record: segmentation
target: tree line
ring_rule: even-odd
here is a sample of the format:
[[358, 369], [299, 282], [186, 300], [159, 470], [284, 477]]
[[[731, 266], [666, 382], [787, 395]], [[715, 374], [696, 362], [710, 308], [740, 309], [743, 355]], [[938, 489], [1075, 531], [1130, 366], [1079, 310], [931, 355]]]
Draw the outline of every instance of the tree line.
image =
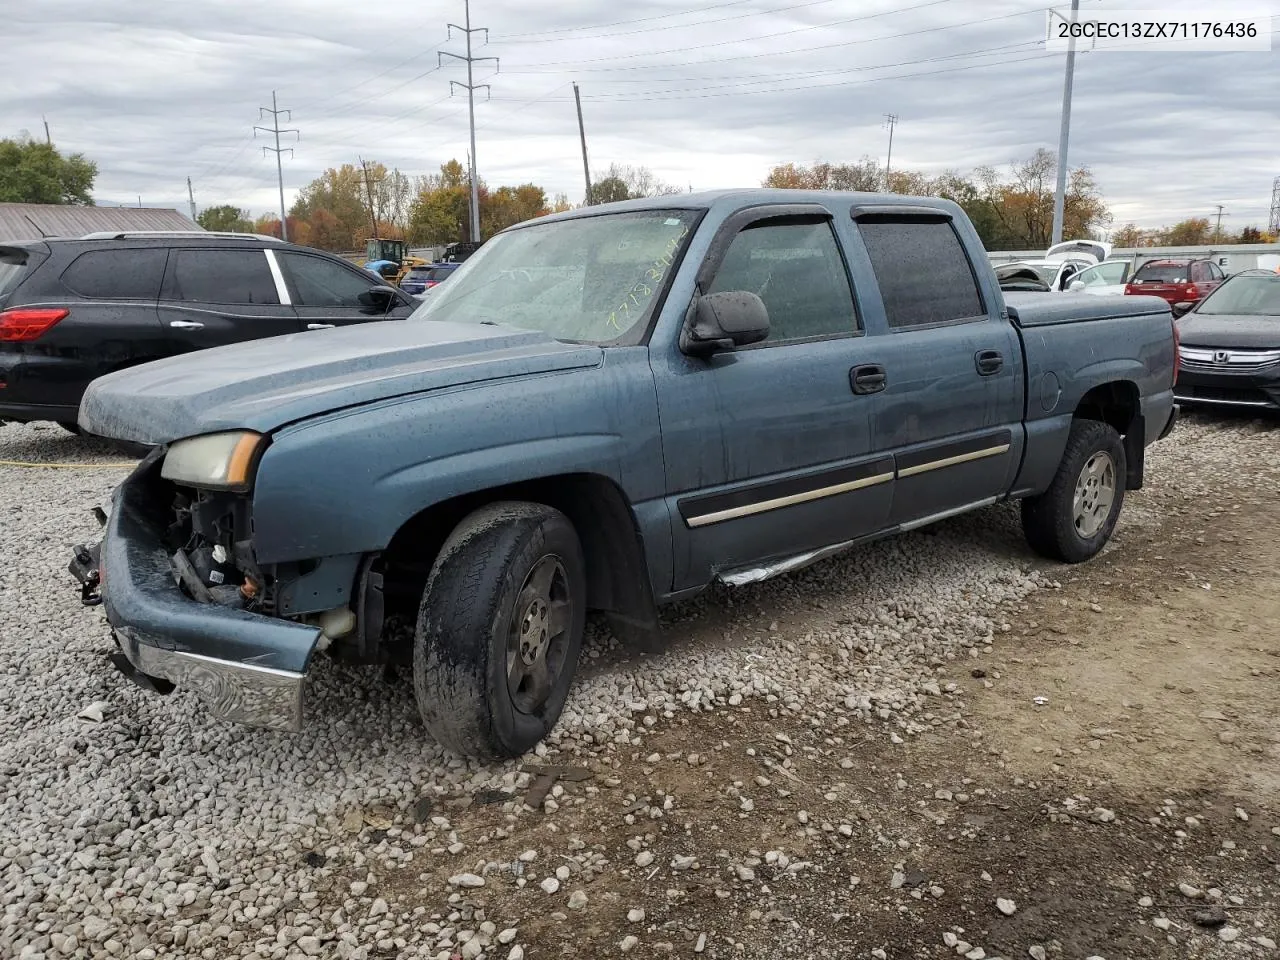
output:
[[[328, 169], [301, 189], [287, 215], [288, 237], [298, 243], [336, 251], [358, 250], [369, 236], [405, 239], [414, 245], [433, 246], [470, 239], [470, 188], [466, 169], [456, 160], [448, 160], [434, 173], [414, 177], [378, 162], [343, 165]], [[966, 173], [948, 171], [932, 176], [909, 170], [886, 171], [869, 155], [851, 163], [781, 164], [770, 169], [762, 185], [783, 188], [877, 191], [952, 199], [964, 209], [988, 250], [1040, 249], [1049, 246], [1056, 182], [1056, 156], [1042, 148], [1001, 170], [985, 165]], [[81, 153], [66, 154], [25, 134], [0, 141], [0, 202], [93, 204], [92, 189], [99, 169]], [[545, 189], [531, 182], [492, 188], [482, 179], [477, 183], [483, 237], [514, 224], [574, 207], [563, 193], [550, 198]], [[1276, 243], [1280, 238], [1253, 225], [1223, 232], [1207, 218], [1190, 218], [1166, 227], [1144, 230], [1129, 222], [1109, 234], [1116, 247], [1207, 245], [1211, 243]], [[1106, 236], [1114, 219], [1088, 166], [1068, 169], [1063, 236], [1068, 238]], [[615, 164], [594, 175], [590, 190], [592, 204], [682, 192], [645, 167]], [[274, 213], [254, 218], [248, 210], [225, 204], [206, 208], [196, 219], [205, 229], [282, 235], [279, 219]]]
[[[287, 216], [288, 236], [293, 242], [334, 251], [360, 250], [364, 240], [373, 236], [406, 240], [414, 246], [433, 246], [470, 240], [470, 186], [466, 168], [454, 158], [441, 165], [437, 173], [414, 177], [378, 162], [330, 168], [301, 189]], [[490, 187], [482, 178], [477, 182], [481, 235], [485, 238], [511, 225], [551, 213], [566, 211], [574, 207], [563, 193], [550, 198], [545, 189], [533, 183]], [[661, 181], [648, 168], [614, 164], [592, 182], [592, 204], [679, 192], [678, 188]], [[208, 230], [252, 232], [281, 236], [279, 218], [270, 214], [254, 219], [248, 211], [232, 205], [220, 205], [201, 211], [196, 220]]]

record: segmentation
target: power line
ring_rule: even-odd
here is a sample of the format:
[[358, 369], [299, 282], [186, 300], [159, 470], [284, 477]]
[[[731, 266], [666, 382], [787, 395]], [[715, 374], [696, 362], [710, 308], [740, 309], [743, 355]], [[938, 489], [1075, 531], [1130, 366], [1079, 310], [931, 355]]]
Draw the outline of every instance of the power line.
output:
[[513, 39], [588, 30], [602, 29], [612, 27], [692, 15], [718, 9], [742, 5], [753, 0], [728, 0], [728, 1], [701, 8], [606, 23], [572, 28], [563, 28], [509, 35], [504, 39], [509, 41]]
[[[674, 91], [660, 91], [629, 94], [590, 96], [590, 100], [606, 100], [610, 102], [659, 102], [676, 100], [705, 99], [729, 96], [746, 96], [764, 94], [783, 94], [815, 89], [832, 89], [898, 79], [907, 79], [1031, 61], [1045, 59], [1053, 55], [1040, 52], [1028, 57], [1019, 57], [929, 71], [920, 71], [896, 75], [775, 89], [756, 89], [737, 92], [733, 90], [720, 93], [697, 93], [685, 96], [670, 96]], [[561, 98], [562, 103], [568, 98]]]
[[263, 146], [263, 153], [272, 152], [276, 153], [280, 205], [281, 239], [287, 242], [287, 219], [285, 210], [281, 154], [287, 150], [293, 156], [293, 148], [280, 148], [280, 133], [292, 133], [300, 140], [300, 132], [295, 129], [280, 130], [279, 119], [282, 114], [287, 116], [287, 120], [291, 122], [291, 111], [278, 109], [275, 90], [273, 92], [272, 108], [260, 107], [260, 119], [267, 114], [271, 115], [273, 123], [271, 128], [254, 126], [255, 137], [258, 131], [274, 134], [275, 147]]
[[[772, 8], [767, 10], [755, 10], [744, 13], [683, 24], [672, 24], [578, 37], [552, 37], [525, 39], [499, 36], [499, 42], [510, 43], [576, 42], [586, 40], [593, 40], [678, 29], [686, 29], [776, 13], [788, 13], [809, 7], [828, 4], [836, 0], [809, 0], [809, 2]], [[919, 6], [929, 6], [953, 0], [929, 0]], [[900, 11], [889, 10], [872, 16], [877, 16]]]
[[[588, 98], [595, 100], [611, 99], [615, 100], [631, 96], [691, 92], [703, 93], [718, 90], [733, 90], [744, 87], [767, 85], [772, 87], [781, 82], [812, 77], [822, 77], [939, 62], [1011, 52], [1018, 47], [1036, 46], [1038, 42], [1024, 42], [960, 53], [927, 57], [884, 64], [853, 67], [793, 74], [754, 74], [755, 79], [744, 79], [736, 82], [708, 85], [704, 84], [694, 87], [647, 91], [613, 91]], [[815, 87], [836, 86], [839, 84], [821, 84]], [[688, 82], [698, 82], [698, 78], [690, 78]], [[789, 89], [808, 89], [811, 87], [798, 87]], [[774, 92], [772, 90], [756, 92]]]
[[[771, 53], [749, 54], [695, 61], [686, 65], [766, 57], [845, 47], [940, 32], [978, 24], [983, 24], [1025, 16], [1043, 9], [1043, 7], [1034, 7], [995, 17], [988, 17], [874, 37], [869, 37]], [[549, 61], [524, 65], [528, 67], [578, 67], [583, 64], [610, 62], [667, 54], [690, 52], [729, 45], [737, 45], [754, 40], [761, 40], [856, 22], [898, 11], [885, 11], [880, 14], [859, 16], [824, 24], [803, 27], [754, 38], [725, 40], [651, 52], [608, 56], [581, 60]], [[651, 69], [658, 65], [648, 64], [634, 67], [610, 68], [615, 70], [638, 69]]]
[[480, 219], [479, 212], [475, 130], [474, 97], [476, 89], [484, 89], [488, 95], [490, 88], [488, 84], [474, 84], [473, 63], [492, 60], [497, 68], [499, 61], [497, 57], [474, 57], [472, 51], [472, 33], [483, 33], [488, 43], [488, 28], [472, 28], [469, 10], [469, 0], [465, 0], [465, 26], [448, 23], [449, 37], [453, 29], [457, 29], [466, 36], [466, 56], [446, 51], [438, 52], [438, 64], [442, 66], [445, 56], [467, 64], [467, 83], [450, 80], [450, 94], [456, 86], [467, 90], [470, 132], [469, 172], [471, 201], [471, 221], [470, 240], [477, 243], [480, 239]]

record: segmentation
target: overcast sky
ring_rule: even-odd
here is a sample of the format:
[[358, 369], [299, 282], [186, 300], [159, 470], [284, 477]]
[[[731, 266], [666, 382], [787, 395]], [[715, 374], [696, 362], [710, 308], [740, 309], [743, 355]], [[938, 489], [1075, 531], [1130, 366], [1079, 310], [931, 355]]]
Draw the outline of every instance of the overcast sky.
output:
[[[531, 181], [580, 202], [584, 188], [571, 83], [579, 82], [593, 172], [615, 162], [647, 165], [660, 179], [687, 187], [757, 186], [774, 163], [886, 157], [885, 113], [897, 114], [892, 167], [928, 172], [1004, 163], [1057, 144], [1065, 57], [1043, 51], [1046, 4], [1020, 0], [586, 0], [473, 0], [472, 25], [489, 27], [488, 44], [473, 53], [501, 59], [476, 65], [476, 82], [490, 83], [492, 100], [477, 99], [478, 172], [490, 186]], [[0, 136], [43, 133], [42, 116], [61, 150], [82, 152], [99, 164], [98, 199], [186, 207], [186, 177], [191, 176], [198, 206], [230, 202], [261, 213], [278, 209], [275, 160], [250, 133], [274, 89], [301, 135], [284, 161], [286, 203], [321, 170], [364, 156], [418, 175], [468, 151], [466, 95], [450, 96], [450, 81], [467, 79], [463, 64], [437, 65], [437, 50], [465, 52], [464, 38], [446, 24], [464, 22], [463, 0], [385, 6], [338, 0], [38, 0], [0, 0], [5, 68], [0, 74]], [[1085, 53], [1077, 58], [1069, 163], [1091, 166], [1117, 221], [1155, 226], [1225, 208], [1224, 228], [1266, 224], [1273, 178], [1280, 175], [1280, 51], [1254, 53]], [[1083, 9], [1206, 9], [1202, 3], [1084, 0]], [[1253, 4], [1274, 13], [1280, 0]]]

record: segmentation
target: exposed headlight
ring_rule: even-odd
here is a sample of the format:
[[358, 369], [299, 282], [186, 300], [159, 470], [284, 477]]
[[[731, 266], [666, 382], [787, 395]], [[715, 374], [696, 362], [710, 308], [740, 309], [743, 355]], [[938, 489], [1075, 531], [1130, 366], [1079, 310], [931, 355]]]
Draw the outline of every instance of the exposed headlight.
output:
[[173, 443], [166, 454], [161, 471], [162, 477], [183, 484], [204, 488], [235, 491], [246, 491], [250, 488], [258, 454], [266, 439], [261, 434], [244, 431], [232, 431], [190, 438]]

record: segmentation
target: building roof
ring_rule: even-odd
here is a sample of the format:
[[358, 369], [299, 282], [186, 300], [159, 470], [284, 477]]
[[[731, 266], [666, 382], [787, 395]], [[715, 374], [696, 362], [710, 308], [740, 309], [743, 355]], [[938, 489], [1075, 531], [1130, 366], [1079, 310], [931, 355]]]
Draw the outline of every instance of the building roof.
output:
[[92, 232], [113, 231], [202, 231], [200, 227], [173, 208], [156, 208], [0, 203], [0, 243], [38, 240], [44, 237], [78, 237]]

